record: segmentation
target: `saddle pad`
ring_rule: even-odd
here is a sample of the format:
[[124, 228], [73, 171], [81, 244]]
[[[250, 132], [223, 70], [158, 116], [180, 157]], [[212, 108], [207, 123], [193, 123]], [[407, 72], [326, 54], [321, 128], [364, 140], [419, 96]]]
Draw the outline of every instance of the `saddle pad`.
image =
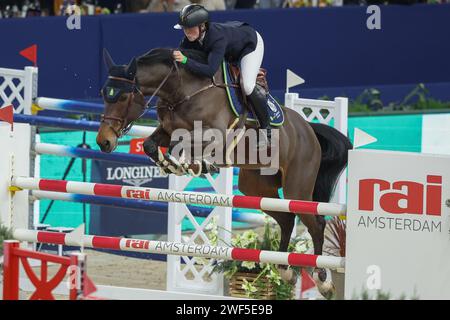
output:
[[[270, 124], [273, 126], [281, 126], [284, 121], [284, 115], [282, 111], [281, 107], [275, 99], [268, 92], [267, 97], [267, 103], [269, 115], [271, 120]], [[241, 88], [232, 88], [230, 91], [230, 87], [226, 87], [226, 89], [230, 107], [237, 118], [243, 113], [245, 107], [243, 105], [239, 96]], [[233, 78], [229, 69], [229, 65], [223, 60], [222, 66], [222, 70], [224, 77], [224, 83], [228, 85], [231, 84], [235, 84], [232, 80]], [[248, 113], [247, 121], [254, 122], [258, 120], [250, 110]], [[236, 91], [239, 90], [239, 93]]]

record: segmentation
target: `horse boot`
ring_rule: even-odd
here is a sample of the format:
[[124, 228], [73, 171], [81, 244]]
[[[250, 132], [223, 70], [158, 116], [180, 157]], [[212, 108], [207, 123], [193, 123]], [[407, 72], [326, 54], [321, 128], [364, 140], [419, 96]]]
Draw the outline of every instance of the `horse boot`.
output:
[[271, 135], [270, 120], [269, 113], [267, 107], [267, 100], [265, 94], [259, 90], [256, 85], [251, 94], [247, 96], [248, 99], [252, 105], [254, 109], [255, 115], [257, 118], [265, 138], [259, 140], [257, 146], [258, 149], [266, 148], [271, 145]]

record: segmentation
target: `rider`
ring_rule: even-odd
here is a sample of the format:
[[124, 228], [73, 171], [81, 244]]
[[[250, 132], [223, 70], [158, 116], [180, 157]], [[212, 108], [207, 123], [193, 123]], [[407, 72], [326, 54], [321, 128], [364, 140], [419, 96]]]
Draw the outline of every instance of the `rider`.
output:
[[192, 72], [212, 78], [224, 59], [230, 62], [238, 62], [240, 66], [241, 85], [248, 99], [253, 106], [261, 128], [266, 130], [266, 139], [261, 140], [259, 146], [266, 146], [270, 144], [271, 137], [270, 122], [265, 95], [256, 88], [256, 79], [264, 56], [264, 42], [259, 33], [246, 23], [237, 21], [218, 23], [209, 21], [209, 12], [202, 6], [198, 4], [191, 4], [184, 7], [179, 15], [179, 23], [173, 27], [177, 29], [183, 29], [185, 36], [180, 45], [180, 49], [194, 49], [202, 51], [208, 54], [208, 63], [204, 64], [187, 57], [178, 49], [173, 52], [174, 59], [183, 64]]

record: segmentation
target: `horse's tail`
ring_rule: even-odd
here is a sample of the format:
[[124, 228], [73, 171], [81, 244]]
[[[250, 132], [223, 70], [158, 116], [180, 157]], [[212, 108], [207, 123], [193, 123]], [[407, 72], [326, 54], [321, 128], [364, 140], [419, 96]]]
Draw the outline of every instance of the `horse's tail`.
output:
[[330, 126], [318, 123], [310, 123], [310, 124], [318, 139], [322, 150], [322, 155], [321, 162], [313, 194], [313, 201], [324, 202], [329, 202], [333, 191], [340, 175], [347, 165], [348, 159], [348, 150], [352, 149], [353, 147], [349, 139], [336, 129]]

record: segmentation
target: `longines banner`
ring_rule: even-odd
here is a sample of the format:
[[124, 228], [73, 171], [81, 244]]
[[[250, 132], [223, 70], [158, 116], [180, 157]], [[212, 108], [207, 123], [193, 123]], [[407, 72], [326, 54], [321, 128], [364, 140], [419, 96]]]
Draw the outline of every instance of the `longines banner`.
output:
[[[148, 211], [92, 205], [91, 208], [90, 228], [89, 229], [91, 234], [116, 236], [129, 235], [152, 234], [163, 234], [167, 233], [167, 204], [161, 203], [158, 208]], [[160, 169], [154, 165], [125, 165], [121, 163], [117, 163], [105, 161], [92, 161], [91, 178], [92, 182], [126, 185], [143, 187], [168, 188], [168, 178], [161, 175]]]
[[350, 151], [349, 161], [347, 234], [346, 259], [346, 298], [361, 297], [362, 292], [366, 291], [374, 296], [377, 291], [390, 294], [391, 299], [407, 298], [434, 299], [450, 299], [450, 209], [448, 205], [450, 197], [450, 156], [368, 150]]

